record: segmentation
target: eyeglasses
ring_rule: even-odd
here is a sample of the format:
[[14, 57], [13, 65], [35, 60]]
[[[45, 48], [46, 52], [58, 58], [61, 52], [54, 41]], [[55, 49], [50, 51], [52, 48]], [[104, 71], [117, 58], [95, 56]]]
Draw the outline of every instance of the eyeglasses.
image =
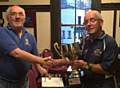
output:
[[87, 25], [88, 23], [93, 24], [98, 20], [100, 19], [90, 18], [89, 20], [85, 20], [84, 23], [84, 25]]
[[20, 16], [24, 16], [23, 12], [15, 13], [17, 12], [11, 12], [9, 15], [13, 17]]

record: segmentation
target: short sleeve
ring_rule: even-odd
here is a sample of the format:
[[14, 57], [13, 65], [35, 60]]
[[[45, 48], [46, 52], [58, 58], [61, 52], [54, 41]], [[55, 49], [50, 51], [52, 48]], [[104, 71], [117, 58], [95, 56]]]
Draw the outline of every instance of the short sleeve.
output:
[[103, 52], [101, 65], [104, 70], [109, 70], [114, 62], [115, 62], [116, 59], [118, 54], [118, 47], [116, 42], [113, 38], [109, 37], [107, 39], [106, 37], [105, 43], [106, 41], [106, 46], [105, 44], [106, 48], [104, 52]]
[[10, 36], [7, 32], [6, 29], [2, 28], [0, 28], [0, 52], [5, 53], [3, 54], [8, 54], [9, 53], [13, 50], [17, 48], [17, 44], [15, 42]]

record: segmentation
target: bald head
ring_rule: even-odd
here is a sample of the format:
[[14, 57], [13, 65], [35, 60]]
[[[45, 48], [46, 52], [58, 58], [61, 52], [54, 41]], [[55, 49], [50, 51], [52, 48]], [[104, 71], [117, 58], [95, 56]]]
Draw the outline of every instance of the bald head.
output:
[[8, 7], [8, 9], [6, 11], [6, 15], [8, 16], [14, 8], [21, 10], [24, 15], [25, 16], [26, 16], [25, 11], [23, 8], [17, 5], [15, 5]]
[[94, 15], [95, 18], [103, 21], [103, 19], [100, 12], [96, 10], [88, 10], [85, 15], [85, 16], [84, 20], [86, 17], [89, 17], [87, 16], [91, 14]]
[[21, 30], [24, 25], [26, 16], [25, 14], [25, 10], [21, 7], [17, 5], [12, 6], [8, 7], [8, 9], [6, 11], [6, 17], [9, 24], [9, 26], [11, 26], [15, 31], [16, 29], [19, 30], [17, 29]]

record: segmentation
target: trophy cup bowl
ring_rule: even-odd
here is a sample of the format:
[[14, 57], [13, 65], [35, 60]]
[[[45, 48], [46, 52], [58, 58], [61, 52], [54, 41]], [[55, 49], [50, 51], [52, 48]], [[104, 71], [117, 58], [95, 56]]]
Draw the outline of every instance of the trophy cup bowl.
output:
[[[58, 43], [54, 43], [54, 48], [60, 57], [61, 55], [62, 58], [66, 58], [67, 57], [71, 63], [75, 60], [76, 60], [80, 57], [79, 56], [81, 53], [80, 54], [81, 50], [79, 44], [79, 43], [66, 44], [59, 46]], [[70, 86], [75, 85], [79, 85], [80, 84], [80, 80], [79, 71], [78, 69], [73, 69], [72, 67], [71, 71], [68, 71], [67, 74], [68, 85]]]
[[78, 59], [79, 57], [80, 50], [79, 43], [71, 43], [73, 44], [68, 44], [62, 45], [62, 49], [63, 57], [68, 57], [70, 61], [73, 61]]
[[[62, 46], [62, 49], [63, 57], [67, 57], [71, 63], [75, 60], [77, 60], [79, 58], [80, 50], [79, 43], [74, 43], [70, 44], [66, 44]], [[80, 70], [74, 69], [73, 68], [71, 72], [68, 72], [68, 82], [70, 86], [75, 85], [79, 85], [80, 84], [80, 80], [79, 71]]]

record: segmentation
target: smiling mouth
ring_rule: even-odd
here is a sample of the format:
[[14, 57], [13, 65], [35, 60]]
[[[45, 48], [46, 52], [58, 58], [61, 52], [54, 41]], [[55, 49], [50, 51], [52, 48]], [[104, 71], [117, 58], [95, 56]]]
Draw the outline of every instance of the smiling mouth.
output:
[[87, 30], [93, 30], [95, 28], [87, 28]]
[[21, 21], [17, 21], [14, 23], [18, 24], [19, 23], [23, 23]]

